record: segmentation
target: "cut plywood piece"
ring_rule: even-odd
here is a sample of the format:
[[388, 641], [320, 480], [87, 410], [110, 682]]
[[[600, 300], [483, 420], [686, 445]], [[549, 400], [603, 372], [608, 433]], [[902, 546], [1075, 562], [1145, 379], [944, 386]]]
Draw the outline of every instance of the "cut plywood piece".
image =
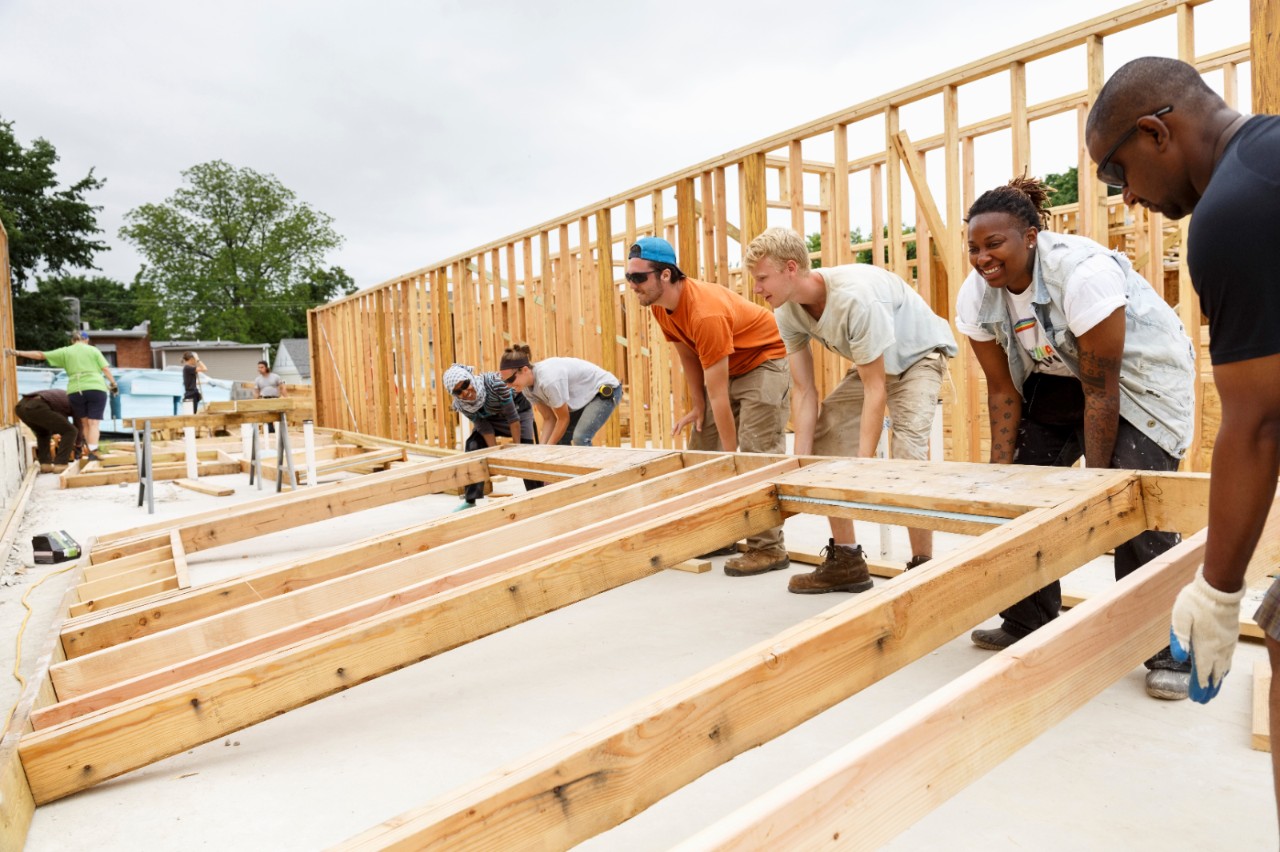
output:
[[678, 570], [698, 574], [710, 572], [713, 566], [710, 560], [702, 559], [692, 559], [670, 566], [671, 570]]
[[220, 497], [229, 496], [235, 493], [235, 489], [229, 486], [223, 485], [217, 485], [200, 481], [183, 478], [174, 480], [174, 484], [182, 488], [211, 496]]
[[1271, 744], [1269, 718], [1269, 711], [1272, 671], [1268, 661], [1258, 661], [1254, 663], [1252, 683], [1253, 690], [1252, 703], [1251, 747], [1257, 751], [1271, 752]]

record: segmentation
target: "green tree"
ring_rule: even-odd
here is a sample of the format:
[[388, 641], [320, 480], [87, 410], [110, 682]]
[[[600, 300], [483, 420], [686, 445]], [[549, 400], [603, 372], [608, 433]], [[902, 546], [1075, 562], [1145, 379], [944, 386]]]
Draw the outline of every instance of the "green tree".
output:
[[[818, 231], [806, 236], [806, 244], [810, 253], [821, 252], [821, 235]], [[865, 236], [860, 228], [854, 228], [849, 235], [850, 245], [856, 245], [869, 241], [869, 237]], [[855, 253], [854, 262], [859, 263], [871, 263], [873, 255], [872, 249], [864, 249]], [[906, 244], [908, 261], [916, 258], [916, 241], [911, 241]], [[904, 235], [915, 234], [915, 226], [903, 226], [902, 231]], [[886, 245], [882, 262], [888, 264], [888, 246]], [[812, 259], [811, 264], [812, 268], [817, 268], [822, 264], [816, 259]], [[887, 225], [882, 228], [882, 235], [887, 239], [888, 235]]]
[[133, 284], [139, 295], [154, 295], [153, 334], [160, 337], [198, 337], [260, 342], [306, 336], [306, 309], [353, 290], [355, 285], [341, 267], [325, 268], [324, 256], [342, 243], [330, 216], [307, 205], [274, 176], [212, 160], [183, 171], [184, 185], [162, 204], [145, 204], [127, 213], [121, 236], [135, 245], [147, 261]]
[[39, 279], [37, 283], [38, 291], [43, 294], [51, 294], [60, 298], [73, 297], [80, 301], [80, 322], [88, 324], [90, 329], [129, 329], [150, 318], [151, 306], [145, 298], [123, 283], [104, 276], [79, 276], [66, 275]]
[[[1049, 173], [1043, 178], [1043, 182], [1055, 191], [1049, 195], [1048, 203], [1052, 206], [1057, 206], [1075, 203], [1079, 201], [1078, 180], [1078, 167], [1072, 166], [1062, 173]], [[1112, 196], [1120, 194], [1121, 190], [1114, 187], [1107, 187], [1107, 195]]]
[[13, 302], [15, 339], [16, 348], [21, 349], [46, 351], [70, 344], [69, 334], [73, 327], [68, 305], [64, 299], [55, 294], [30, 290], [21, 290], [15, 294]]
[[101, 232], [95, 214], [102, 209], [85, 200], [86, 194], [102, 187], [104, 181], [94, 176], [92, 168], [85, 177], [65, 188], [58, 190], [58, 179], [54, 169], [58, 156], [54, 146], [41, 137], [25, 148], [14, 135], [12, 123], [0, 119], [0, 218], [9, 237], [9, 252], [15, 297], [39, 268], [55, 273], [68, 268], [93, 269], [94, 254], [108, 247], [93, 236]]

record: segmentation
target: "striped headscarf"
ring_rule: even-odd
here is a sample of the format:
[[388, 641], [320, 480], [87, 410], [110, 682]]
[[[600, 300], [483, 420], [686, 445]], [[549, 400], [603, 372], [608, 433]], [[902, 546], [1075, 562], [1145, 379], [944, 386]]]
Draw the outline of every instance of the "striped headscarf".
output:
[[[454, 363], [446, 370], [444, 376], [445, 391], [451, 394], [453, 407], [463, 412], [474, 413], [483, 408], [486, 398], [486, 391], [483, 383], [474, 373], [474, 367]], [[470, 380], [471, 386], [476, 392], [475, 398], [471, 400], [465, 400], [458, 396], [452, 394], [453, 389], [464, 380]]]

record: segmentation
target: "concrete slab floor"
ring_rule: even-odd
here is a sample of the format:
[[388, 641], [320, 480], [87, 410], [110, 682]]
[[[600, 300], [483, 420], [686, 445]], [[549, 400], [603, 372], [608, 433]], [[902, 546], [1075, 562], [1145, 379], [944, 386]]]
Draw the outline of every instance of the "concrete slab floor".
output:
[[[224, 849], [277, 850], [322, 848], [459, 786], [637, 701], [837, 603], [835, 596], [788, 595], [786, 578], [806, 565], [756, 578], [728, 578], [717, 570], [703, 576], [669, 570], [446, 653], [38, 809], [27, 845], [28, 850]], [[1265, 655], [1261, 645], [1243, 642], [1223, 693], [1207, 706], [1149, 699], [1141, 667], [897, 838], [891, 849], [1259, 849], [1276, 847], [1269, 757], [1249, 748], [1251, 666]], [[965, 635], [778, 739], [731, 761], [582, 848], [605, 850], [666, 849], [798, 772], [987, 658]], [[21, 593], [49, 568], [30, 568], [30, 535], [49, 529], [68, 529], [77, 539], [154, 520], [134, 505], [137, 486], [58, 490], [52, 476], [39, 477], [20, 536], [16, 559], [28, 569], [0, 592], [0, 663], [10, 670]], [[193, 555], [192, 578], [197, 584], [420, 521], [452, 510], [456, 498], [427, 497]], [[238, 488], [233, 497], [215, 498], [160, 484], [155, 518], [172, 517], [261, 496], [242, 476], [210, 478]], [[36, 657], [68, 574], [41, 587], [23, 660]], [[816, 552], [827, 540], [825, 520], [803, 515], [786, 523], [791, 547]], [[1104, 557], [1070, 576], [1065, 590], [1084, 594], [1109, 582], [1110, 564]], [[857, 525], [868, 552], [879, 552], [878, 526]], [[5, 712], [17, 696], [16, 684], [6, 677], [0, 697]], [[905, 560], [905, 532], [895, 529], [896, 556]], [[960, 537], [938, 536], [939, 553], [955, 546]], [[520, 492], [519, 480], [507, 479], [500, 490]]]

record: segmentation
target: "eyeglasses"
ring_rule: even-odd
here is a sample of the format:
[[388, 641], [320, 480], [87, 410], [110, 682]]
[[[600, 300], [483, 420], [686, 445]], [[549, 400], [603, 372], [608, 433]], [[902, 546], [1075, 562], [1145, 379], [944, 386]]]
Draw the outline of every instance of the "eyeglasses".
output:
[[471, 380], [466, 379], [453, 388], [451, 392], [453, 396], [459, 396], [471, 387]]
[[509, 385], [514, 384], [516, 378], [519, 373], [521, 368], [517, 368], [509, 375], [503, 378], [503, 382]]
[[632, 284], [643, 284], [651, 275], [660, 274], [662, 270], [650, 270], [645, 272], [629, 272], [625, 274], [625, 279]]
[[[1126, 180], [1123, 167], [1110, 162], [1116, 151], [1132, 137], [1140, 129], [1136, 121], [1134, 126], [1121, 137], [1109, 150], [1099, 162], [1097, 169], [1097, 177], [1109, 186], [1123, 189], [1126, 184]], [[1172, 111], [1174, 107], [1170, 105], [1151, 113], [1151, 117], [1160, 117]]]

